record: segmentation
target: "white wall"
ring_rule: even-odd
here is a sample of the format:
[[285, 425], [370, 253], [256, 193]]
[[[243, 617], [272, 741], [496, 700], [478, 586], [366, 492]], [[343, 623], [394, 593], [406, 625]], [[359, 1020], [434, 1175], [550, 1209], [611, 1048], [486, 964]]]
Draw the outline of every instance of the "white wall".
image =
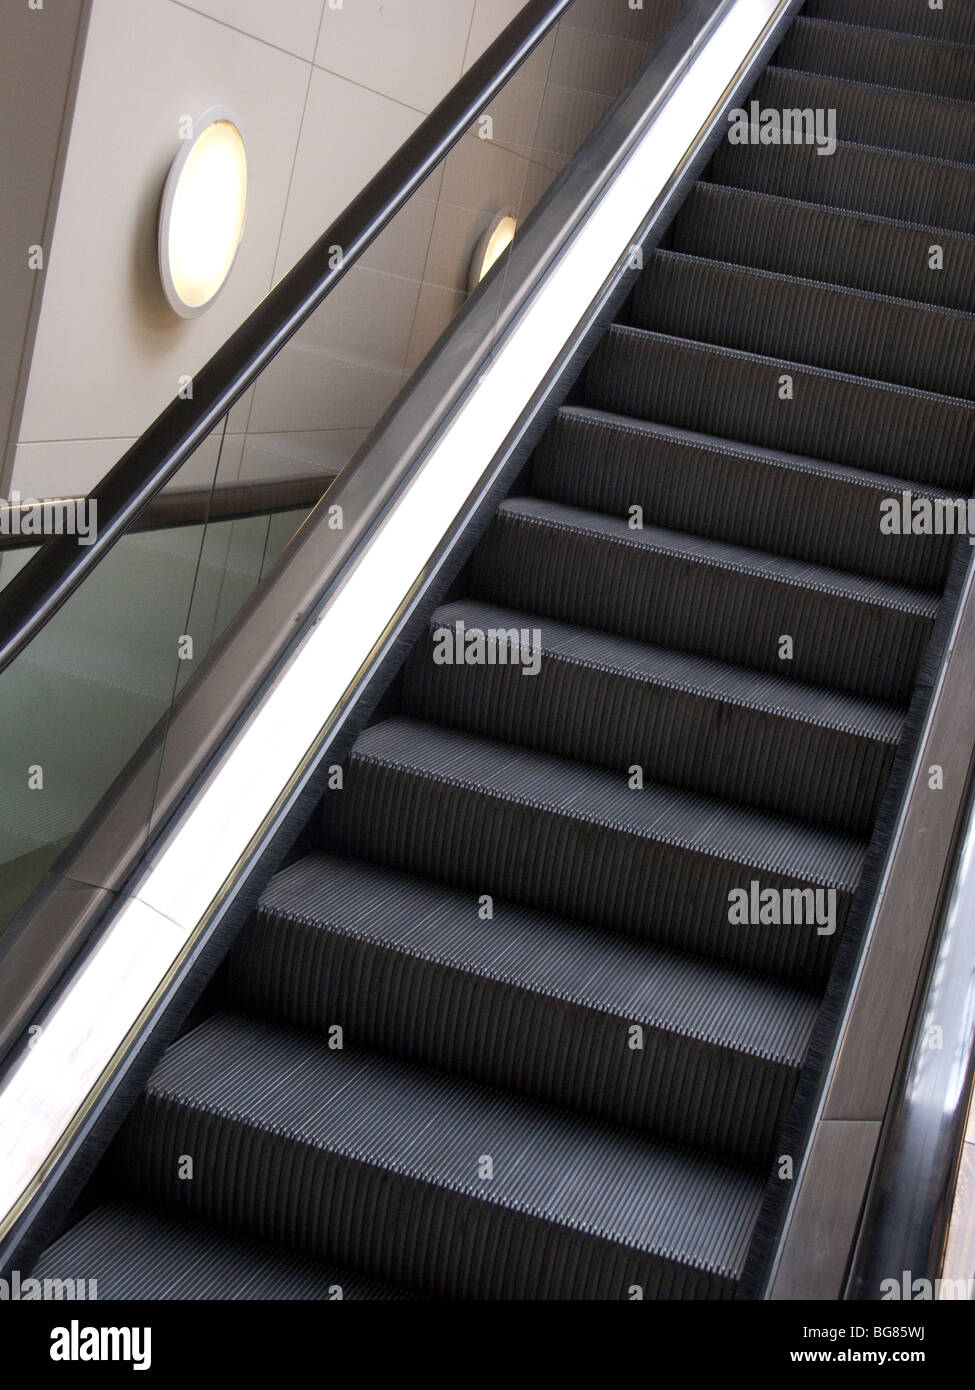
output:
[[29, 363], [43, 285], [43, 273], [32, 267], [28, 248], [48, 245], [52, 234], [72, 96], [72, 85], [84, 39], [84, 0], [60, 0], [39, 10], [24, 4], [7, 4], [0, 13], [0, 131], [0, 187], [3, 199], [3, 215], [0, 219], [0, 459], [9, 459], [15, 442], [25, 381], [22, 375]]
[[[12, 485], [25, 495], [46, 496], [87, 491], [177, 392], [179, 377], [195, 372], [423, 118], [519, 9], [521, 0], [345, 0], [338, 10], [334, 0], [93, 0], [54, 230], [44, 269], [43, 295], [16, 448]], [[240, 114], [248, 147], [250, 184], [247, 226], [236, 265], [218, 301], [197, 320], [181, 320], [168, 308], [159, 288], [155, 245], [159, 193], [178, 144], [178, 121], [216, 104], [229, 105]], [[456, 290], [451, 299], [425, 306], [428, 340], [457, 305]], [[243, 431], [252, 406], [246, 397], [231, 417], [231, 431]], [[389, 277], [373, 287], [379, 296], [390, 291]]]

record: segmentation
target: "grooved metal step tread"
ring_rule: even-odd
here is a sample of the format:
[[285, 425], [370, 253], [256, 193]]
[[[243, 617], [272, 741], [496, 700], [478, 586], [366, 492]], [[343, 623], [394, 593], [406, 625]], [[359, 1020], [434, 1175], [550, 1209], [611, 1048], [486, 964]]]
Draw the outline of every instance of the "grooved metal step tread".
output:
[[643, 507], [644, 519], [661, 526], [810, 561], [831, 568], [872, 575], [931, 591], [941, 589], [953, 547], [951, 535], [882, 534], [881, 503], [910, 491], [912, 497], [952, 503], [964, 494], [833, 463], [583, 407], [562, 407], [533, 454], [529, 490], [532, 495], [614, 515], [628, 517], [634, 504]]
[[891, 31], [886, 32], [857, 26], [837, 20], [812, 19], [800, 14], [793, 23], [776, 53], [776, 62], [783, 67], [804, 70], [864, 83], [880, 81], [887, 86], [969, 101], [975, 92], [975, 47]]
[[[232, 1014], [217, 1014], [169, 1049], [116, 1142], [117, 1158], [129, 1183], [205, 1218], [215, 1216], [274, 1240], [298, 1243], [307, 1253], [373, 1272], [424, 1293], [465, 1298], [626, 1298], [635, 1283], [649, 1296], [729, 1297], [740, 1273], [764, 1183], [760, 1173], [390, 1057], [330, 1045], [312, 1034]], [[196, 1154], [193, 1182], [178, 1180], [178, 1156]]]
[[[479, 919], [479, 898], [470, 892], [340, 855], [318, 852], [279, 872], [259, 902], [266, 948], [276, 955], [281, 946], [270, 938], [275, 926], [305, 925], [351, 938], [578, 1006], [790, 1067], [799, 1067], [805, 1055], [819, 996], [779, 982], [500, 900], [494, 902], [491, 921]], [[269, 960], [254, 946], [255, 932], [249, 929], [234, 951], [229, 986], [234, 993], [247, 981], [251, 998], [267, 990]], [[283, 969], [276, 960], [278, 988], [292, 996], [304, 996], [316, 1016], [310, 1026], [333, 1017], [331, 1012], [320, 1013], [316, 996], [321, 982], [302, 969]]]
[[[649, 779], [860, 834], [868, 835], [904, 723], [898, 708], [667, 648], [658, 647], [473, 600], [459, 600], [437, 610], [406, 663], [401, 704], [406, 715], [620, 771], [639, 765]], [[479, 630], [503, 642], [507, 665], [438, 664], [443, 631], [455, 632], [458, 623], [465, 633]], [[538, 673], [526, 678], [515, 649], [526, 631], [538, 644]]]
[[[257, 919], [243, 933], [229, 959], [228, 992], [233, 1006], [323, 1032], [340, 1021], [346, 1041], [396, 1054], [748, 1162], [767, 1162], [803, 1061], [819, 1000], [814, 993], [499, 900], [490, 921], [480, 919], [478, 895], [341, 856], [317, 853], [280, 872], [264, 894]], [[641, 1030], [639, 1049], [631, 1046], [635, 1027]]]
[[631, 317], [634, 326], [752, 352], [961, 398], [975, 396], [975, 315], [946, 309], [667, 250], [657, 250], [650, 259], [633, 295]]
[[916, 93], [882, 85], [882, 73], [872, 84], [772, 66], [760, 78], [753, 95], [762, 108], [835, 111], [836, 130], [845, 143], [872, 146], [962, 164], [971, 164], [975, 153], [975, 105], [971, 101]]
[[975, 165], [943, 161], [840, 140], [831, 156], [821, 157], [813, 145], [763, 145], [756, 143], [743, 145], [721, 142], [709, 167], [708, 176], [712, 181], [792, 199], [970, 234], [975, 221]]
[[[975, 235], [838, 209], [701, 180], [693, 189], [672, 226], [669, 245], [677, 251], [776, 272], [963, 311], [975, 313]], [[931, 247], [941, 246], [944, 262], [940, 270], [931, 269]]]
[[32, 1278], [94, 1281], [99, 1300], [412, 1300], [415, 1294], [245, 1235], [148, 1206], [113, 1199], [97, 1207], [48, 1248], [32, 1271]]
[[885, 31], [907, 33], [952, 43], [975, 44], [975, 9], [969, 3], [955, 3], [949, 0], [944, 9], [931, 10], [924, 0], [808, 0], [802, 12], [806, 17], [834, 20]]
[[[543, 662], [550, 660], [660, 686], [676, 693], [716, 700], [731, 707], [747, 708], [764, 715], [845, 733], [886, 744], [895, 744], [903, 728], [904, 710], [895, 705], [862, 699], [844, 693], [688, 653], [634, 641], [604, 631], [579, 627], [526, 612], [468, 599], [458, 599], [435, 610], [428, 623], [428, 635], [460, 621], [468, 631], [473, 627], [539, 631]], [[416, 664], [433, 665], [421, 641], [414, 650]], [[434, 671], [465, 670], [483, 674], [484, 668], [433, 666]], [[521, 676], [517, 664], [509, 668]]]
[[[745, 869], [778, 874], [846, 892], [854, 890], [862, 865], [864, 845], [858, 840], [824, 828], [806, 825], [671, 787], [650, 783], [637, 792], [628, 787], [626, 779], [602, 769], [403, 718], [391, 718], [367, 729], [357, 741], [349, 762], [351, 782], [353, 769], [380, 768], [417, 780], [426, 780], [505, 803], [513, 803], [585, 824], [605, 826], [675, 848], [721, 859]], [[333, 808], [351, 800], [345, 789], [328, 792], [325, 799], [326, 826]]]
[[[615, 324], [597, 347], [587, 367], [585, 390], [587, 406], [881, 473], [932, 484], [970, 495], [975, 466], [975, 409], [970, 402], [889, 383]], [[782, 375], [792, 378], [792, 400], [780, 397]]]
[[[792, 678], [831, 686], [872, 699], [906, 704], [923, 648], [930, 635], [938, 606], [937, 595], [866, 576], [856, 575], [648, 525], [637, 531], [621, 518], [532, 498], [506, 499], [475, 552], [471, 572], [471, 595], [561, 620], [780, 674], [785, 663]], [[793, 639], [788, 661], [783, 661], [781, 640], [784, 633]]]
[[861, 603], [932, 620], [937, 615], [938, 595], [881, 579], [833, 570], [804, 561], [717, 542], [689, 533], [681, 533], [646, 524], [640, 529], [633, 529], [625, 519], [532, 497], [517, 497], [503, 501], [498, 510], [498, 518], [517, 517], [520, 521], [586, 532], [618, 545], [642, 551], [651, 551], [757, 578], [805, 590], [809, 589]]

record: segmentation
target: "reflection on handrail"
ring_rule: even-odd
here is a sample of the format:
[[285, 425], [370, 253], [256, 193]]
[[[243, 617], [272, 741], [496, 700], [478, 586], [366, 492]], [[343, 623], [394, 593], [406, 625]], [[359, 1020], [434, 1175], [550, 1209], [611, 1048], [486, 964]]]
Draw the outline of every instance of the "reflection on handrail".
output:
[[[179, 526], [202, 525], [211, 522], [236, 520], [315, 506], [334, 479], [335, 473], [321, 471], [293, 477], [166, 490], [154, 497], [128, 530], [133, 533]], [[25, 502], [0, 508], [0, 552], [38, 546], [42, 539], [23, 523], [27, 516], [36, 512], [37, 503]], [[44, 502], [45, 510], [50, 512], [52, 532], [56, 526], [66, 531], [63, 521], [87, 502], [86, 498], [60, 497]]]

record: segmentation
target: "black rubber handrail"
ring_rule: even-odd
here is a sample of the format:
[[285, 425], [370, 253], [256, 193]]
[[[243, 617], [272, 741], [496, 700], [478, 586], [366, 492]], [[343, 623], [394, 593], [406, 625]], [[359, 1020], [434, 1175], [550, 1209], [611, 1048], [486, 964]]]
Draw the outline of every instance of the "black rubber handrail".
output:
[[74, 536], [49, 536], [29, 563], [0, 592], [0, 671], [6, 668], [59, 609], [253, 382], [333, 289], [575, 0], [531, 0], [337, 219], [194, 376], [192, 399], [177, 399], [166, 408], [88, 495], [97, 505], [97, 536], [91, 545], [79, 546]]

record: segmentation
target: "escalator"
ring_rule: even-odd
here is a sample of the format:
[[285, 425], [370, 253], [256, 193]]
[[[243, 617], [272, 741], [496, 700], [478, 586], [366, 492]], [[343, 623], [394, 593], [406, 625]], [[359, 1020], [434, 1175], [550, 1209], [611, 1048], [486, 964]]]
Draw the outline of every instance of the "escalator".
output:
[[837, 148], [721, 142], [465, 565], [434, 610], [285, 865], [273, 878], [187, 1028], [156, 1066], [69, 1224], [34, 1266], [37, 1278], [84, 1270], [104, 1298], [723, 1299], [755, 1295], [757, 1251], [775, 1225], [781, 1180], [802, 1125], [796, 1090], [845, 958], [844, 928], [862, 921], [900, 788], [895, 768], [952, 578], [954, 536], [884, 534], [878, 521], [886, 498], [952, 503], [970, 495], [975, 441], [975, 165], [975, 8], [937, 14], [910, 0], [810, 0], [750, 94], [759, 107], [835, 110]]

